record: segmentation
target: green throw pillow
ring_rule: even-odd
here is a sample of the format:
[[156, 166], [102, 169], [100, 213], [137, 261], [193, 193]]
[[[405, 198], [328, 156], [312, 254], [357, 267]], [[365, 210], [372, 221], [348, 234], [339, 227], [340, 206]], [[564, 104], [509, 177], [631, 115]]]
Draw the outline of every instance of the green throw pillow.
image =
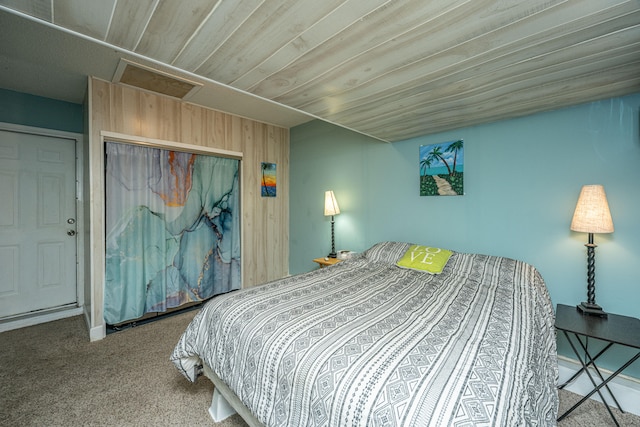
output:
[[405, 253], [401, 259], [396, 264], [401, 267], [425, 271], [433, 274], [437, 274], [441, 273], [452, 254], [449, 250], [418, 245], [412, 245]]

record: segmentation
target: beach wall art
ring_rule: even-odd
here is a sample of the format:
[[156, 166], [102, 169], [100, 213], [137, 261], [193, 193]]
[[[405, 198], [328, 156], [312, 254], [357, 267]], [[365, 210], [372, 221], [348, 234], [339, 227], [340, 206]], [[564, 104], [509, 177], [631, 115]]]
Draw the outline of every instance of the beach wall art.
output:
[[261, 171], [262, 175], [261, 180], [261, 197], [276, 197], [277, 184], [276, 179], [276, 163], [261, 162]]
[[464, 143], [462, 139], [450, 141], [441, 143], [419, 146], [419, 155], [420, 196], [455, 196], [464, 194]]

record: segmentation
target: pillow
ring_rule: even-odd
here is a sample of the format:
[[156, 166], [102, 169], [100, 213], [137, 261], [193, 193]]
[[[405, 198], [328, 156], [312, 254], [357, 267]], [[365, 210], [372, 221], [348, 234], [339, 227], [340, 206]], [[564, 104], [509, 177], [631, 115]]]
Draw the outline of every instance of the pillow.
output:
[[453, 252], [449, 250], [418, 245], [412, 245], [408, 249], [397, 263], [400, 267], [423, 271], [433, 274], [437, 274], [441, 273]]
[[364, 255], [368, 261], [379, 262], [395, 264], [398, 260], [406, 251], [410, 245], [409, 243], [385, 241], [377, 243], [365, 251]]

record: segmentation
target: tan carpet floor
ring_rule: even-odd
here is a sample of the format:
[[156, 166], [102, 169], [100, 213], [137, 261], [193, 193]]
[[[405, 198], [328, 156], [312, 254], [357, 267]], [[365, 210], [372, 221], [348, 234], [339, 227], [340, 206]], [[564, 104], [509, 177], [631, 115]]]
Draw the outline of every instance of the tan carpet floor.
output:
[[[236, 415], [220, 423], [214, 423], [209, 417], [207, 410], [210, 403], [213, 387], [209, 380], [201, 378], [194, 384], [187, 381], [169, 361], [169, 357], [182, 332], [196, 312], [192, 311], [109, 335], [103, 340], [90, 343], [83, 317], [79, 316], [11, 331], [0, 333], [0, 426], [202, 426], [229, 427], [247, 425]], [[614, 425], [603, 405], [594, 401], [589, 401], [560, 423], [559, 427]], [[615, 411], [622, 426], [640, 426], [640, 417]], [[561, 411], [571, 406], [580, 396], [561, 390]]]

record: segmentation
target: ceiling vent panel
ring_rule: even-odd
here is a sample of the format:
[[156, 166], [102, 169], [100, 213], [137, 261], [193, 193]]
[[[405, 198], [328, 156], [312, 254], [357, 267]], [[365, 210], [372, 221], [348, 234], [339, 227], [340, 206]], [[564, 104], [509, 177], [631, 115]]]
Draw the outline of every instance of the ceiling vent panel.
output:
[[113, 82], [120, 83], [164, 95], [180, 99], [186, 99], [198, 90], [202, 84], [184, 79], [137, 64], [121, 59], [117, 69], [114, 75]]

